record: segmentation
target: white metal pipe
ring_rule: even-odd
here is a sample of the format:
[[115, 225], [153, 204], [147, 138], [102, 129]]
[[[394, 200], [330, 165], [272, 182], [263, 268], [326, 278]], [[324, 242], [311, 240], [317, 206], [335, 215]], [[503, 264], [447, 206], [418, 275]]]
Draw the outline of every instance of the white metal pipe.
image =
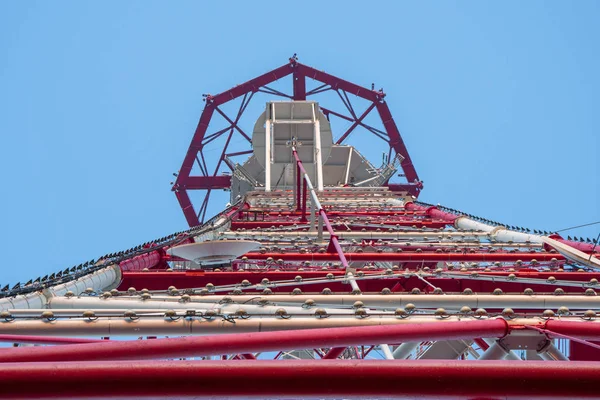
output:
[[508, 351], [495, 339], [490, 346], [479, 358], [479, 360], [500, 360], [504, 359], [508, 355]]
[[[272, 134], [271, 130], [272, 124], [272, 120], [273, 116], [268, 112], [266, 113], [265, 130], [265, 191], [270, 193], [271, 189], [271, 143], [272, 139], [271, 138]], [[271, 102], [271, 109], [274, 114], [274, 108]]]
[[352, 272], [347, 272], [346, 277], [353, 291], [360, 291], [358, 284], [354, 278], [354, 276]]
[[[248, 319], [236, 319], [234, 323], [218, 317], [209, 320], [200, 318], [182, 318], [174, 320], [162, 317], [144, 317], [137, 319], [118, 317], [102, 317], [95, 320], [84, 318], [60, 319], [52, 321], [42, 320], [26, 320], [18, 319], [8, 322], [0, 321], [0, 334], [40, 335], [61, 336], [107, 336], [114, 337], [127, 336], [198, 335], [218, 333], [236, 333], [301, 329], [365, 326], [373, 326], [424, 323], [445, 323], [449, 321], [468, 320], [464, 318], [453, 318], [443, 319], [428, 317], [412, 317], [404, 319], [371, 317], [367, 318], [343, 317], [316, 318], [307, 316], [284, 319], [273, 317], [252, 317]], [[535, 318], [512, 320], [511, 324], [531, 325], [535, 326], [543, 323], [543, 319]], [[396, 359], [404, 358], [409, 355], [411, 351], [405, 352], [410, 343], [404, 343], [393, 352]], [[583, 323], [600, 323], [595, 321]], [[420, 343], [415, 343], [413, 349]]]
[[460, 229], [471, 230], [479, 230], [489, 233], [493, 240], [500, 242], [506, 242], [535, 243], [540, 244], [544, 243], [550, 246], [570, 260], [595, 269], [600, 269], [600, 259], [585, 253], [562, 242], [557, 241], [546, 236], [525, 233], [513, 231], [501, 226], [494, 226], [479, 222], [463, 216], [455, 220], [455, 226]]
[[353, 147], [349, 146], [348, 148], [349, 152], [348, 157], [346, 168], [344, 184], [348, 184], [350, 170], [351, 164], [352, 159]]
[[[483, 339], [490, 347], [496, 344], [503, 348], [505, 352], [505, 354], [504, 358], [509, 360], [520, 361], [521, 361], [521, 358], [515, 354], [512, 350], [508, 350], [501, 346], [498, 340], [493, 338], [483, 338]], [[478, 358], [481, 359], [483, 358]]]
[[[316, 318], [307, 316], [284, 319], [276, 317], [253, 317], [246, 319], [236, 319], [234, 323], [218, 317], [209, 320], [198, 318], [191, 319], [185, 318], [174, 319], [161, 317], [144, 317], [137, 319], [118, 317], [102, 317], [95, 320], [90, 320], [86, 318], [48, 321], [44, 320], [23, 320], [19, 319], [9, 322], [0, 321], [0, 334], [42, 335], [59, 336], [108, 336], [112, 337], [127, 336], [133, 336], [192, 335], [198, 335], [220, 333], [238, 333], [338, 327], [396, 325], [415, 322], [412, 318], [408, 319], [370, 317], [369, 318], [343, 317]], [[428, 323], [443, 323], [448, 320], [419, 318], [419, 322]]]
[[408, 358], [411, 353], [418, 347], [421, 342], [405, 342], [400, 345], [394, 350], [393, 354], [393, 358], [396, 359], [404, 359]]
[[121, 277], [121, 272], [118, 265], [112, 265], [89, 274], [75, 280], [71, 281], [44, 289], [41, 293], [32, 293], [24, 295], [19, 295], [0, 299], [0, 310], [15, 309], [44, 308], [48, 298], [55, 296], [63, 296], [66, 292], [71, 291], [77, 294], [83, 292], [86, 288], [91, 288], [95, 291], [100, 291], [114, 288], [120, 283]]
[[312, 110], [314, 126], [314, 158], [316, 166], [317, 180], [317, 188], [319, 192], [323, 191], [324, 184], [323, 179], [323, 168], [322, 151], [320, 129], [319, 113], [315, 109], [315, 105], [313, 102], [312, 106]]
[[389, 360], [393, 360], [394, 358], [394, 356], [388, 344], [381, 344], [380, 346], [381, 350], [384, 355], [385, 359]]
[[[165, 301], [168, 299], [154, 299], [142, 300], [138, 298], [120, 299], [122, 298], [111, 298], [105, 299], [94, 297], [67, 298], [63, 297], [57, 297], [49, 300], [48, 308], [61, 310], [68, 309], [118, 309], [125, 310], [132, 309], [187, 310], [214, 311], [220, 314], [234, 314], [240, 310], [245, 310], [248, 314], [271, 315], [275, 315], [280, 306], [268, 305], [238, 304], [232, 303], [221, 304], [217, 303], [184, 303], [177, 301]], [[286, 306], [285, 309], [289, 314], [300, 315], [313, 315], [317, 307]], [[354, 310], [323, 308], [330, 314], [345, 314], [352, 315]]]
[[[437, 295], [421, 294], [417, 295], [407, 294], [398, 295], [394, 294], [385, 295], [364, 293], [360, 295], [344, 294], [325, 295], [314, 293], [312, 294], [290, 295], [272, 294], [258, 297], [254, 295], [200, 296], [192, 296], [190, 301], [201, 303], [216, 303], [225, 296], [237, 303], [254, 303], [261, 299], [277, 304], [285, 303], [292, 304], [302, 304], [308, 299], [313, 299], [317, 306], [352, 306], [358, 299], [367, 307], [393, 309], [411, 304], [418, 308], [434, 309], [440, 307], [450, 310], [457, 310], [466, 305], [474, 310], [478, 308], [501, 309], [508, 307], [539, 310], [554, 309], [565, 306], [572, 310], [600, 309], [600, 296], [570, 295], [488, 295]], [[164, 296], [167, 301], [177, 302], [179, 298]], [[153, 299], [164, 299], [160, 296], [153, 296]], [[347, 279], [351, 285], [354, 280]], [[359, 287], [353, 287], [353, 291]]]
[[543, 360], [552, 361], [569, 361], [569, 358], [564, 355], [554, 344], [550, 342], [548, 346], [547, 346], [541, 351], [537, 353]]
[[597, 270], [600, 269], [600, 260], [592, 255], [589, 255], [581, 251], [562, 242], [552, 239], [548, 237], [542, 237], [543, 241], [568, 259], [587, 266]]

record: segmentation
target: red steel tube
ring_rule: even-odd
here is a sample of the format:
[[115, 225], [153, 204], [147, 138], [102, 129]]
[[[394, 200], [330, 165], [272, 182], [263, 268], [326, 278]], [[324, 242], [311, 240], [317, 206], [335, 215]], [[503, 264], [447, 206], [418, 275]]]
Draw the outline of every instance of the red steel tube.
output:
[[0, 337], [0, 342], [9, 343], [37, 344], [52, 345], [69, 344], [73, 344], [94, 343], [105, 342], [105, 340], [78, 338], [63, 337], [41, 336], [18, 335], [14, 335], [2, 334]]
[[[548, 236], [550, 238], [572, 247], [589, 254], [593, 252], [600, 252], [600, 245], [595, 245], [591, 243], [586, 243], [565, 239], [563, 239], [559, 234], [553, 234]], [[553, 248], [545, 243], [544, 247], [546, 250], [550, 250]]]
[[548, 399], [597, 398], [598, 377], [600, 373], [600, 362], [565, 362], [525, 361], [517, 363], [505, 361], [405, 360], [260, 360], [256, 361], [159, 361], [150, 363], [128, 362], [113, 362], [4, 364], [0, 376], [0, 398], [16, 399], [81, 398], [134, 398], [211, 397], [264, 398], [283, 397], [352, 398], [378, 397], [409, 398], [456, 398]]
[[161, 260], [161, 255], [159, 251], [153, 251], [148, 253], [136, 256], [130, 259], [122, 261], [119, 265], [122, 271], [140, 271], [146, 268], [150, 269], [157, 265]]
[[435, 207], [428, 207], [417, 205], [411, 202], [405, 204], [405, 209], [412, 211], [424, 211], [429, 216], [433, 218], [440, 219], [446, 221], [451, 224], [452, 224], [460, 217], [456, 215], [439, 210]]
[[489, 345], [481, 338], [475, 338], [474, 341], [483, 351], [487, 350], [489, 347]]
[[35, 362], [97, 360], [123, 360], [172, 358], [229, 354], [239, 354], [282, 350], [283, 349], [309, 349], [325, 347], [336, 347], [357, 345], [430, 340], [450, 340], [469, 339], [481, 337], [504, 337], [508, 331], [508, 323], [502, 319], [490, 319], [492, 320], [447, 322], [438, 324], [420, 323], [386, 326], [373, 326], [345, 328], [292, 330], [284, 332], [268, 332], [172, 338], [138, 341], [112, 341], [100, 343], [38, 348], [9, 348], [0, 352], [0, 362]]
[[334, 347], [329, 350], [322, 358], [323, 359], [336, 359], [343, 354], [347, 347]]
[[[303, 182], [302, 187], [302, 205], [301, 212], [302, 210], [301, 218], [300, 222], [306, 222], [307, 220], [306, 216], [307, 210], [307, 195], [308, 191], [306, 182]], [[232, 228], [233, 230], [233, 225]]]
[[[365, 252], [363, 253], [344, 253], [347, 259], [354, 261], [464, 261], [471, 261], [475, 262], [492, 261], [505, 261], [507, 262], [520, 260], [525, 261], [530, 261], [534, 259], [538, 261], [551, 261], [553, 257], [559, 260], [565, 260], [561, 255], [552, 253], [495, 253], [484, 252], [474, 253], [445, 253], [425, 252], [379, 253]], [[248, 253], [244, 255], [249, 259], [261, 260], [270, 257], [287, 261], [302, 261], [306, 260], [321, 261], [336, 261], [338, 258], [338, 253], [267, 253], [263, 254], [259, 253]]]
[[300, 211], [301, 209], [301, 185], [302, 187], [301, 172], [299, 166], [297, 166], [296, 169], [296, 211]]
[[579, 321], [548, 320], [545, 325], [545, 329], [550, 331], [580, 339], [597, 341], [600, 340], [600, 324], [583, 321], [579, 322]]

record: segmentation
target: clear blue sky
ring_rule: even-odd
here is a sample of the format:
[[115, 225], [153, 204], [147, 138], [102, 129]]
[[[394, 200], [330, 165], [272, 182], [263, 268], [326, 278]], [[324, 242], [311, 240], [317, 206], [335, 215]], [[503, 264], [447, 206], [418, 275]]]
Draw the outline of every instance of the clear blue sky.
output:
[[[0, 284], [31, 278], [186, 228], [185, 221], [170, 187], [171, 174], [179, 169], [202, 109], [202, 93], [217, 93], [280, 65], [296, 51], [302, 62], [366, 86], [373, 82], [384, 87], [390, 107], [425, 186], [421, 199], [511, 224], [553, 230], [600, 220], [598, 178], [600, 65], [599, 38], [600, 3], [591, 1], [563, 2], [400, 2], [332, 1], [280, 2], [188, 2], [122, 1], [87, 2], [7, 1], [0, 1], [0, 171], [1, 177], [0, 220], [3, 255]], [[580, 236], [597, 236], [600, 225], [571, 232]], [[353, 138], [366, 150], [370, 139]]]

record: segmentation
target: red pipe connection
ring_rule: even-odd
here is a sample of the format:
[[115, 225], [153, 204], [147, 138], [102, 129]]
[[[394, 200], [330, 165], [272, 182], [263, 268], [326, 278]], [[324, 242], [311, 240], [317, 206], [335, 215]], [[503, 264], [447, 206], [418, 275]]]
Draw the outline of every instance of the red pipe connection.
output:
[[410, 202], [405, 204], [405, 209], [411, 211], [418, 211], [425, 212], [429, 217], [445, 221], [450, 224], [454, 224], [454, 222], [460, 217], [454, 214], [445, 212], [440, 210], [433, 206], [427, 207], [419, 205]]
[[309, 349], [325, 347], [345, 347], [355, 345], [389, 343], [430, 340], [454, 340], [487, 337], [504, 337], [508, 331], [508, 323], [501, 318], [481, 321], [466, 321], [435, 323], [410, 323], [399, 325], [353, 327], [321, 329], [292, 330], [284, 332], [268, 332], [175, 338], [134, 341], [109, 341], [100, 343], [38, 348], [9, 348], [0, 352], [0, 362], [49, 362], [64, 361], [152, 359], [251, 353], [257, 352], [276, 351], [282, 349]]
[[597, 398], [598, 377], [600, 373], [600, 362], [567, 362], [525, 361], [516, 363], [507, 361], [403, 360], [297, 360], [275, 361], [260, 360], [256, 361], [158, 361], [149, 363], [129, 362], [42, 363], [4, 364], [0, 376], [0, 398], [14, 399], [81, 398], [154, 398], [189, 397], [200, 398], [211, 397], [264, 398], [283, 397], [350, 398], [380, 397], [407, 398], [451, 398], [554, 399]]

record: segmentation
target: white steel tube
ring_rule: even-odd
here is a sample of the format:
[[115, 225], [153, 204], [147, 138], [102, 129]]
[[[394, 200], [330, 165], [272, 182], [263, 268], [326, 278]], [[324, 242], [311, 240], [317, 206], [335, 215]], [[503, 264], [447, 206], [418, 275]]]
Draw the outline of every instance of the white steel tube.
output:
[[[268, 110], [266, 114], [265, 129], [265, 191], [270, 193], [271, 189], [271, 138], [272, 134], [271, 130], [272, 126], [272, 116]], [[273, 104], [271, 102], [269, 108], [273, 108]]]
[[479, 360], [500, 360], [504, 359], [508, 355], [508, 351], [495, 339], [491, 344], [489, 348], [479, 357]]
[[348, 147], [349, 151], [348, 158], [346, 168], [344, 184], [348, 184], [350, 170], [352, 157], [353, 149], [354, 148], [350, 146]]
[[385, 359], [389, 360], [393, 360], [394, 358], [394, 356], [388, 344], [381, 344], [380, 347], [384, 355]]
[[550, 343], [547, 347], [540, 352], [538, 352], [538, 355], [543, 359], [549, 361], [569, 361], [568, 357], [567, 357], [552, 343]]
[[393, 354], [393, 358], [396, 359], [404, 359], [408, 358], [411, 353], [418, 347], [421, 342], [406, 342], [404, 343], [403, 343], [394, 350]]
[[[515, 354], [512, 350], [507, 350], [502, 346], [500, 344], [497, 339], [489, 338], [483, 338], [484, 341], [489, 345], [490, 345], [490, 349], [493, 345], [497, 344], [505, 351], [505, 355], [504, 358], [509, 360], [520, 361], [521, 361], [521, 358]], [[483, 358], [478, 358], [481, 359]]]
[[315, 105], [313, 102], [312, 106], [312, 110], [314, 126], [314, 158], [316, 166], [317, 180], [317, 188], [319, 192], [322, 192], [324, 187], [323, 178], [323, 166], [320, 129], [320, 124], [318, 112], [315, 111]]
[[[351, 306], [359, 299], [365, 306], [375, 308], [392, 308], [403, 307], [410, 303], [419, 308], [433, 309], [441, 307], [451, 310], [457, 310], [467, 305], [472, 309], [483, 308], [502, 309], [507, 307], [542, 310], [547, 309], [555, 310], [560, 307], [565, 306], [572, 310], [583, 309], [600, 309], [600, 296], [570, 295], [476, 295], [433, 295], [423, 294], [417, 295], [407, 294], [397, 295], [363, 294], [359, 295], [343, 294], [324, 295], [320, 294], [283, 295], [277, 294], [258, 296], [249, 294], [247, 295], [207, 296], [191, 296], [192, 302], [207, 303], [217, 303], [225, 296], [237, 303], [255, 303], [261, 299], [278, 304], [302, 304], [308, 299], [313, 299], [317, 306]], [[153, 296], [158, 300], [163, 298], [167, 301], [178, 302], [178, 297]], [[346, 278], [352, 286], [353, 290], [358, 289], [351, 283], [356, 279], [349, 279], [350, 275]]]
[[0, 310], [15, 309], [44, 308], [49, 298], [56, 296], [61, 296], [70, 291], [78, 295], [89, 287], [98, 292], [104, 290], [111, 289], [117, 286], [121, 279], [121, 271], [117, 264], [112, 266], [99, 270], [72, 281], [44, 289], [41, 293], [32, 293], [25, 295], [19, 295], [0, 299]]

